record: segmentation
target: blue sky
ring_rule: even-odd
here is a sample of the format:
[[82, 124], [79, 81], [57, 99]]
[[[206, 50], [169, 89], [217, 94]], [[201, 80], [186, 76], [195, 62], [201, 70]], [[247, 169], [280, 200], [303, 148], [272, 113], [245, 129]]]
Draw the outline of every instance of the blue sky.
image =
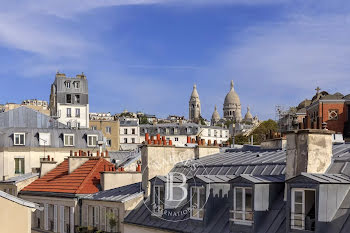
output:
[[203, 116], [210, 119], [216, 103], [221, 114], [223, 101], [233, 79], [242, 104], [243, 116], [250, 105], [252, 113], [263, 119], [275, 117], [275, 105], [291, 106], [314, 94], [316, 86], [332, 93], [338, 91], [346, 94], [350, 93], [350, 39], [350, 5], [347, 1], [307, 0], [135, 0], [39, 0], [35, 1], [1, 0], [0, 17], [0, 76], [2, 83], [0, 103], [15, 102], [30, 98], [49, 99], [50, 86], [57, 70], [71, 76], [84, 72], [89, 80], [90, 110], [96, 112], [142, 111], [164, 117], [170, 114], [188, 115], [188, 102], [192, 87], [196, 82], [201, 101]]

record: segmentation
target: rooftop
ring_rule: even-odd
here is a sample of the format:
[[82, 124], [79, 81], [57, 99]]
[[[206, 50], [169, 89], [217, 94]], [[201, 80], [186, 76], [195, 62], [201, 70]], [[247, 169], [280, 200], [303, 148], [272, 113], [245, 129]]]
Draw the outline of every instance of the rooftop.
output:
[[114, 166], [114, 165], [103, 158], [96, 157], [92, 157], [82, 165], [69, 174], [68, 172], [69, 168], [69, 163], [67, 158], [60, 164], [55, 168], [42, 177], [33, 182], [29, 185], [24, 188], [21, 192], [48, 192], [59, 193], [82, 194], [88, 194], [95, 193], [100, 191], [100, 172], [105, 171]]

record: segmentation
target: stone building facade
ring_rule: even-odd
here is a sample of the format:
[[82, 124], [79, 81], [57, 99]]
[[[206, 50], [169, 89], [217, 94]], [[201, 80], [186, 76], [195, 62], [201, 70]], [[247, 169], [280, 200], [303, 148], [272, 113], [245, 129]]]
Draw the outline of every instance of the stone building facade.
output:
[[107, 150], [112, 151], [118, 151], [120, 148], [120, 124], [118, 118], [117, 118], [113, 116], [112, 117], [110, 113], [90, 113], [90, 117], [89, 124], [91, 129], [93, 130], [97, 130], [101, 131], [105, 139], [106, 147]]
[[190, 99], [189, 104], [189, 120], [193, 122], [197, 122], [200, 120], [201, 114], [201, 106], [199, 96], [198, 94], [196, 84], [195, 86], [194, 84], [193, 89]]
[[67, 77], [65, 74], [57, 72], [54, 82], [51, 86], [50, 103], [49, 102], [50, 111], [50, 115], [53, 117], [58, 118], [59, 122], [63, 123], [70, 127], [77, 128], [89, 128], [89, 110], [88, 87], [88, 82], [85, 75], [83, 73], [74, 77]]

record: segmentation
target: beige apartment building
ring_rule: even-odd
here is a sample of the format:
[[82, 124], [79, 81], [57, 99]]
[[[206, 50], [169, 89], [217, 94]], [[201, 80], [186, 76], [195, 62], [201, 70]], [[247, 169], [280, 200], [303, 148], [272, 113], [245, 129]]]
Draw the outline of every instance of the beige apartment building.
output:
[[90, 116], [89, 124], [91, 129], [101, 131], [106, 141], [106, 149], [110, 151], [118, 151], [120, 147], [120, 124], [118, 119], [113, 116], [112, 117], [110, 113], [91, 113]]
[[[2, 233], [30, 233], [32, 224], [31, 219], [32, 212], [37, 211], [39, 212], [43, 210], [39, 205], [16, 197], [7, 193], [0, 191], [0, 207], [1, 205], [0, 214], [0, 224]], [[18, 223], [20, 219], [20, 224]]]

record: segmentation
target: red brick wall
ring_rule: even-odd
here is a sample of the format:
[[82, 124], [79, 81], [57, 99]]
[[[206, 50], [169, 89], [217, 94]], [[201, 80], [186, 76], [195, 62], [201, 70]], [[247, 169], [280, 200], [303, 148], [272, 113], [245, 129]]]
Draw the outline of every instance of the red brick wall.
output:
[[[337, 133], [343, 133], [344, 129], [344, 124], [347, 120], [347, 112], [346, 105], [343, 103], [320, 103], [319, 106], [319, 114], [322, 119], [322, 104], [323, 106], [323, 121], [327, 123], [327, 128], [336, 132]], [[338, 120], [329, 120], [329, 110], [338, 110]]]

